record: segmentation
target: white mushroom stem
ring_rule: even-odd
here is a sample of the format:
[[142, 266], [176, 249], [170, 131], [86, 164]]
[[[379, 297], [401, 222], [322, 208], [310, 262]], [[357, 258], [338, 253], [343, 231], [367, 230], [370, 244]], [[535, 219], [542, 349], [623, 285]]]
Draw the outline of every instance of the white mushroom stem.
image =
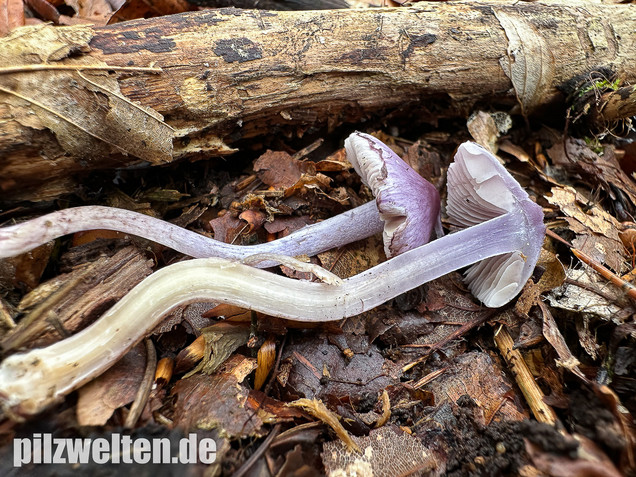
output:
[[[285, 237], [263, 244], [244, 246], [227, 244], [188, 230], [165, 221], [142, 214], [117, 208], [98, 206], [86, 206], [57, 211], [29, 221], [0, 229], [0, 258], [16, 256], [61, 236], [87, 230], [102, 229], [113, 230], [142, 237], [156, 242], [195, 258], [216, 257], [240, 260], [255, 254], [268, 253], [292, 256], [299, 255], [312, 255], [369, 237], [384, 230], [375, 201], [363, 205], [323, 221], [305, 227]], [[262, 268], [272, 266], [272, 262], [264, 261], [257, 265]]]
[[404, 253], [353, 277], [343, 280], [342, 285], [298, 281], [224, 259], [214, 258], [190, 260], [165, 267], [144, 280], [95, 323], [78, 333], [48, 347], [10, 356], [0, 366], [0, 398], [5, 406], [21, 414], [34, 414], [103, 372], [159, 324], [163, 317], [177, 306], [192, 302], [211, 301], [232, 304], [274, 316], [309, 322], [324, 322], [352, 316], [371, 309], [407, 291], [448, 273], [489, 257], [523, 250], [529, 240], [523, 212], [515, 207], [513, 211]]

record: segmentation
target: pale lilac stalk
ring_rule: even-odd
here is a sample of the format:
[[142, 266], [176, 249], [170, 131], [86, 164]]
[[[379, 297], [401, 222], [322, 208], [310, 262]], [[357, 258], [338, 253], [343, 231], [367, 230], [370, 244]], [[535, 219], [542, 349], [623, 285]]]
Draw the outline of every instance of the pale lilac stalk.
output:
[[[216, 257], [240, 260], [254, 254], [271, 253], [291, 256], [302, 255], [312, 255], [366, 238], [382, 231], [383, 224], [379, 217], [376, 202], [370, 202], [323, 221], [305, 227], [289, 235], [274, 241], [261, 244], [243, 246], [227, 244], [153, 217], [123, 209], [100, 206], [84, 206], [57, 211], [35, 219], [0, 229], [0, 258], [15, 256], [62, 236], [82, 231], [98, 229], [112, 230], [138, 236], [161, 244], [195, 258]], [[263, 267], [271, 266], [271, 262], [263, 261], [257, 265]]]

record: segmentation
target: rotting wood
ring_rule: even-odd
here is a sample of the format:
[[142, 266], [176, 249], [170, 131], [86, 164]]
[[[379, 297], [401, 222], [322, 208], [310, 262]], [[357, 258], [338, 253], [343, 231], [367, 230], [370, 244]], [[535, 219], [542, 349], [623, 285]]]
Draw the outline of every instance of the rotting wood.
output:
[[[479, 100], [505, 108], [519, 102], [527, 114], [561, 99], [558, 86], [566, 80], [601, 66], [613, 69], [624, 82], [636, 82], [636, 10], [625, 4], [508, 2], [419, 2], [411, 8], [290, 12], [219, 9], [121, 23], [100, 28], [84, 26], [56, 27], [25, 27], [14, 32], [0, 48], [0, 116], [0, 190], [4, 200], [54, 197], [68, 188], [68, 177], [87, 170], [143, 163], [163, 163], [182, 158], [232, 154], [239, 139], [276, 135], [300, 136], [310, 127], [339, 125], [398, 107], [433, 120], [437, 113], [465, 116]], [[2, 67], [18, 63], [162, 68], [159, 74], [136, 71], [53, 71], [1, 74]], [[11, 50], [18, 38], [29, 40], [20, 52]], [[42, 45], [56, 45], [46, 54], [41, 53]]]
[[[47, 283], [42, 285], [44, 296], [40, 298], [13, 329], [2, 338], [1, 345], [4, 352], [26, 346], [30, 348], [50, 344], [63, 338], [85, 327], [100, 315], [152, 272], [153, 261], [146, 258], [145, 253], [133, 245], [120, 250], [111, 257], [104, 256], [94, 261], [80, 266], [69, 273], [55, 279], [53, 290], [47, 291]], [[37, 295], [39, 289], [35, 289], [29, 296]]]

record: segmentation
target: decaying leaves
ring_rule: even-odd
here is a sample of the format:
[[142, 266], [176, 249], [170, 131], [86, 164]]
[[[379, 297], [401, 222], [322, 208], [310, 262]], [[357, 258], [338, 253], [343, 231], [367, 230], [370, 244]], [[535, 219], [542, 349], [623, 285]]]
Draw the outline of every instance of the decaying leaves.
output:
[[436, 406], [447, 400], [454, 404], [461, 396], [468, 395], [476, 404], [481, 414], [484, 424], [490, 422], [494, 419], [515, 420], [522, 420], [526, 418], [526, 413], [518, 404], [508, 398], [508, 394], [514, 385], [507, 380], [501, 369], [500, 364], [492, 360], [486, 353], [478, 352], [468, 352], [457, 357], [454, 362], [444, 373], [443, 378], [437, 378], [422, 388], [433, 393]]
[[254, 370], [256, 364], [255, 360], [235, 354], [213, 375], [198, 374], [179, 380], [172, 390], [172, 394], [177, 396], [174, 419], [175, 425], [188, 429], [198, 428], [203, 429], [218, 429], [219, 433], [226, 436], [258, 436], [262, 434], [261, 429], [263, 423], [259, 416], [245, 406], [249, 393], [249, 388], [241, 382]]
[[611, 321], [618, 324], [622, 323], [631, 316], [631, 308], [625, 309], [621, 304], [623, 300], [623, 292], [610, 284], [596, 273], [589, 270], [569, 268], [566, 272], [566, 283], [560, 288], [554, 290], [547, 295], [550, 305], [555, 308], [592, 315], [607, 321]]
[[103, 374], [80, 389], [77, 407], [77, 416], [79, 424], [85, 426], [98, 426], [106, 424], [115, 410], [132, 402], [135, 397], [144, 375], [146, 356], [145, 347], [140, 343], [123, 357], [112, 367]]
[[418, 438], [403, 432], [399, 432], [389, 427], [384, 427], [370, 432], [369, 436], [352, 438], [357, 446], [361, 449], [361, 453], [351, 453], [342, 443], [334, 441], [326, 443], [323, 448], [322, 457], [328, 476], [347, 475], [365, 475], [377, 477], [438, 475], [441, 470], [437, 459], [434, 454], [425, 447]]
[[560, 167], [571, 176], [579, 176], [594, 187], [600, 187], [613, 202], [617, 214], [621, 220], [628, 220], [630, 211], [633, 215], [636, 205], [636, 185], [630, 176], [623, 170], [616, 157], [613, 146], [604, 147], [602, 154], [597, 154], [582, 139], [569, 138], [564, 141], [557, 141], [547, 152], [555, 165]]
[[558, 206], [568, 223], [569, 227], [577, 236], [572, 242], [573, 246], [581, 250], [601, 263], [605, 263], [620, 274], [625, 270], [624, 246], [619, 237], [620, 223], [613, 217], [596, 204], [592, 204], [575, 189], [571, 187], [552, 187], [550, 196], [545, 196], [549, 203]]
[[205, 349], [203, 359], [195, 368], [186, 375], [186, 377], [192, 376], [200, 371], [206, 374], [214, 373], [223, 362], [232, 355], [234, 351], [247, 342], [249, 335], [249, 327], [241, 323], [237, 324], [226, 322], [221, 322], [203, 329], [201, 332], [205, 340]]
[[505, 73], [511, 80], [521, 107], [522, 114], [527, 115], [543, 100], [544, 93], [552, 83], [555, 69], [555, 59], [544, 39], [541, 32], [521, 14], [511, 11], [496, 10], [494, 13], [505, 32], [508, 42], [507, 50], [508, 56], [500, 59], [500, 63]]
[[[63, 152], [93, 161], [115, 154], [130, 155], [155, 164], [172, 161], [173, 129], [165, 123], [161, 115], [149, 108], [130, 101], [121, 94], [116, 76], [110, 73], [108, 65], [77, 53], [90, 51], [89, 43], [93, 35], [92, 27], [66, 29], [49, 25], [39, 25], [24, 28], [0, 39], [0, 104], [12, 111], [13, 120], [20, 124], [16, 128], [48, 129], [54, 134]], [[2, 69], [24, 66], [24, 71], [8, 73]], [[0, 140], [0, 150], [5, 147]], [[33, 70], [42, 66], [47, 69]]]

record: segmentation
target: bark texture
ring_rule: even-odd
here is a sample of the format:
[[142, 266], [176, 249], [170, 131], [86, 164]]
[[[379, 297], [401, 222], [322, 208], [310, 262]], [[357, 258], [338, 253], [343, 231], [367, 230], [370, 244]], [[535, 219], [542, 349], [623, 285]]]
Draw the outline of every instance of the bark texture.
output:
[[[636, 9], [631, 5], [505, 2], [420, 2], [411, 8], [290, 12], [226, 9], [212, 10], [120, 23], [105, 27], [24, 27], [0, 42], [0, 72], [8, 66], [46, 64], [46, 70], [0, 73], [0, 195], [9, 200], [55, 197], [72, 175], [82, 171], [144, 162], [158, 164], [185, 157], [232, 154], [237, 140], [275, 134], [301, 134], [311, 127], [358, 121], [367, 115], [397, 108], [412, 108], [413, 114], [429, 114], [437, 109], [465, 116], [476, 102], [514, 106], [529, 115], [560, 99], [559, 86], [569, 79], [601, 66], [612, 69], [625, 82], [636, 82]], [[134, 69], [148, 65], [162, 69], [158, 74]], [[113, 71], [114, 65], [131, 69]]]

